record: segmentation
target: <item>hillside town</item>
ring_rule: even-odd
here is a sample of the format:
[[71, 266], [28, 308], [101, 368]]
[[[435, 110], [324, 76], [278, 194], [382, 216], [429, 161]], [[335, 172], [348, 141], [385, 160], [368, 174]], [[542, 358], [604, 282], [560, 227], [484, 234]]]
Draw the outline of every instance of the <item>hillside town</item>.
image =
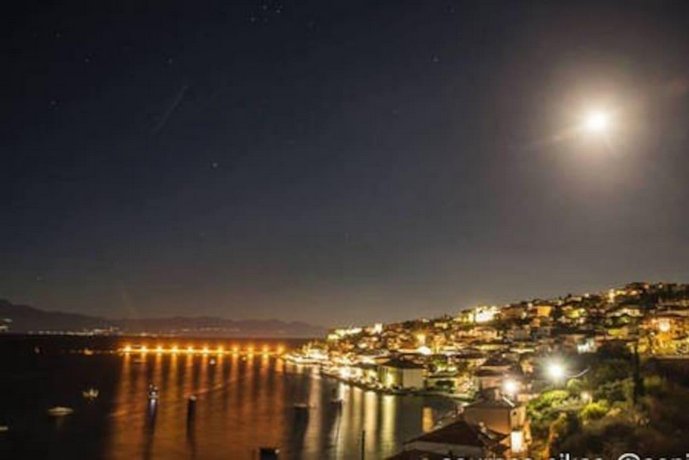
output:
[[[312, 342], [286, 357], [293, 362], [318, 366], [323, 374], [369, 390], [395, 394], [442, 395], [457, 400], [457, 416], [441, 423], [433, 430], [407, 441], [396, 459], [446, 458], [448, 454], [461, 457], [499, 456], [503, 457], [546, 456], [567, 446], [575, 436], [603, 436], [610, 425], [653, 428], [654, 422], [646, 407], [656, 387], [656, 397], [669, 382], [658, 380], [670, 366], [682, 366], [689, 357], [689, 284], [635, 282], [605, 292], [517, 302], [501, 306], [477, 306], [454, 315], [396, 323], [332, 329], [324, 340]], [[610, 448], [603, 442], [590, 453], [598, 454]], [[671, 439], [660, 439], [658, 446], [674, 446]]]

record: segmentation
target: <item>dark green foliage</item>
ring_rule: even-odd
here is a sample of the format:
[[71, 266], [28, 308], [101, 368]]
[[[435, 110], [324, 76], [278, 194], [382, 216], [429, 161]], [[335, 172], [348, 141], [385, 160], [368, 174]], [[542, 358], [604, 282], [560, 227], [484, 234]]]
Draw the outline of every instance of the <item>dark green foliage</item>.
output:
[[610, 408], [608, 401], [602, 399], [602, 400], [590, 403], [583, 407], [579, 415], [580, 415], [581, 419], [586, 422], [603, 418], [608, 412]]

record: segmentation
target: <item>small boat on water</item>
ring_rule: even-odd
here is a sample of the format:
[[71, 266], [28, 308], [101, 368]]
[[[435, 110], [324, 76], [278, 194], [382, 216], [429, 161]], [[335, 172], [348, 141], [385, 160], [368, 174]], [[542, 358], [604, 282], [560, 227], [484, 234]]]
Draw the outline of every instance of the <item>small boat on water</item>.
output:
[[159, 390], [157, 386], [152, 384], [150, 384], [148, 390], [148, 399], [153, 401], [158, 399], [159, 397]]
[[9, 426], [5, 425], [0, 425], [0, 433], [8, 432], [9, 430]]
[[303, 428], [310, 418], [310, 412], [311, 406], [305, 403], [297, 403], [293, 405], [294, 415], [293, 415], [296, 426]]
[[259, 460], [278, 460], [280, 450], [274, 447], [259, 447]]
[[86, 390], [82, 391], [82, 395], [85, 399], [90, 400], [95, 400], [99, 395], [99, 390], [95, 388], [91, 387]]
[[306, 403], [295, 403], [293, 406], [294, 411], [297, 418], [298, 419], [307, 419], [309, 416], [309, 412], [311, 407]]
[[57, 406], [53, 407], [48, 410], [48, 415], [57, 417], [69, 415], [73, 413], [75, 411], [71, 408], [62, 406]]

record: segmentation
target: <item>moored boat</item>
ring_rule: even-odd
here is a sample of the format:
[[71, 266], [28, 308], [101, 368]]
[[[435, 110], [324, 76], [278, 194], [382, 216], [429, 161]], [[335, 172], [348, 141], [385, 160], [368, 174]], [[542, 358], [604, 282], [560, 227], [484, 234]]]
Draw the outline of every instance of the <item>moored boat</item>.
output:
[[274, 447], [259, 447], [259, 460], [278, 460], [280, 450]]
[[92, 400], [98, 398], [99, 394], [99, 390], [95, 388], [91, 387], [86, 390], [82, 391], [82, 395], [85, 399]]
[[148, 399], [151, 400], [157, 400], [159, 396], [159, 390], [157, 386], [152, 384], [150, 384], [148, 390]]
[[49, 415], [58, 417], [59, 416], [64, 416], [72, 414], [74, 411], [73, 409], [68, 407], [62, 406], [56, 406], [54, 407], [49, 409], [48, 412]]

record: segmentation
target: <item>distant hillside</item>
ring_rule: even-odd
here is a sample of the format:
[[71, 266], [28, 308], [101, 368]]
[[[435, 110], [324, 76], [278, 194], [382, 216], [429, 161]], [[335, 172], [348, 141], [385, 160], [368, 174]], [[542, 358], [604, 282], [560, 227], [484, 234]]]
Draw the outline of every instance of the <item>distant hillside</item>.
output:
[[111, 319], [85, 315], [43, 310], [28, 306], [13, 304], [5, 300], [0, 300], [0, 323], [5, 323], [11, 333], [68, 332], [83, 332], [97, 329], [104, 330], [111, 329], [121, 334], [136, 334], [145, 333], [167, 335], [204, 337], [283, 337], [287, 338], [322, 337], [327, 329], [302, 322], [288, 322], [277, 320], [232, 320], [214, 317], [183, 317], [124, 319]]

